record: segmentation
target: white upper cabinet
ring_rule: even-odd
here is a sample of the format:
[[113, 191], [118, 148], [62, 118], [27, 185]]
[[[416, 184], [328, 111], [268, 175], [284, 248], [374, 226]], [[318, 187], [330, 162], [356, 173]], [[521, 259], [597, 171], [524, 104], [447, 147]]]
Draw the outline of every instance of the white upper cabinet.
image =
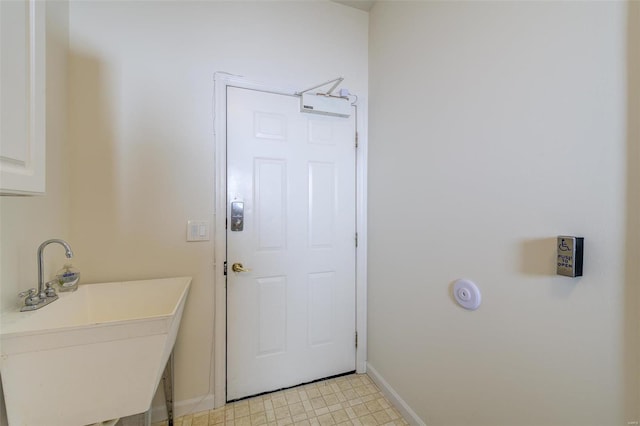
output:
[[45, 18], [45, 2], [34, 0], [4, 1], [0, 0], [0, 188], [0, 194], [42, 194], [45, 190]]

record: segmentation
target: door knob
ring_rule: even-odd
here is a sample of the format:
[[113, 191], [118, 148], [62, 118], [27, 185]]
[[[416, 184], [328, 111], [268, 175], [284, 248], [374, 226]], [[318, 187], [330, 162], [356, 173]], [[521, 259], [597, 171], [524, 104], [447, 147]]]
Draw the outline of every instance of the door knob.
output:
[[250, 272], [250, 269], [247, 269], [243, 267], [242, 263], [234, 263], [232, 266], [232, 270], [235, 272]]

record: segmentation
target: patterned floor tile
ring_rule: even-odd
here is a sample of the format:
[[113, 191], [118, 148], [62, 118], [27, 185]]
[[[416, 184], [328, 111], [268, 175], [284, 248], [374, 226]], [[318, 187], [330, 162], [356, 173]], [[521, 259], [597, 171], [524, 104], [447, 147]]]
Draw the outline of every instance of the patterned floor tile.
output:
[[[248, 399], [228, 404], [218, 409], [186, 415], [174, 420], [174, 426], [331, 426], [335, 425], [346, 426], [407, 426], [408, 424], [367, 375], [352, 374]], [[168, 423], [164, 422], [154, 423], [153, 426], [164, 426]]]

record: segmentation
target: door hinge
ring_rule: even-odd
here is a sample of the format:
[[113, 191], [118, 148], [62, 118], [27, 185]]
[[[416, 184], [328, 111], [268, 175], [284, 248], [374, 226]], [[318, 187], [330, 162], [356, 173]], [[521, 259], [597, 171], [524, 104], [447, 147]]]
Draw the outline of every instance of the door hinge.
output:
[[359, 139], [358, 132], [356, 132], [355, 135], [355, 147], [358, 148], [359, 143]]
[[355, 346], [357, 349], [358, 345], [358, 334], [359, 333], [355, 332]]
[[358, 246], [358, 233], [356, 233], [355, 236], [355, 245], [357, 249]]
[[224, 274], [226, 277], [227, 273], [227, 261], [224, 261]]

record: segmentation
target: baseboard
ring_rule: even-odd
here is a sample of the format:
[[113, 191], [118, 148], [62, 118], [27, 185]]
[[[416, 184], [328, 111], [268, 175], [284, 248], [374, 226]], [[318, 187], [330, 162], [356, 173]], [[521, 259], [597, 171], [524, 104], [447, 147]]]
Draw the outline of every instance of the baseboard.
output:
[[[200, 397], [187, 400], [174, 402], [174, 418], [176, 418], [191, 414], [207, 411], [214, 409], [214, 394], [207, 394], [207, 395]], [[161, 405], [152, 407], [151, 412], [151, 418], [152, 422], [159, 422], [167, 419], [166, 407], [162, 403]]]
[[400, 396], [386, 381], [370, 363], [367, 363], [367, 370], [366, 374], [373, 380], [387, 398], [411, 425], [416, 426], [426, 426], [426, 424], [411, 408]]

